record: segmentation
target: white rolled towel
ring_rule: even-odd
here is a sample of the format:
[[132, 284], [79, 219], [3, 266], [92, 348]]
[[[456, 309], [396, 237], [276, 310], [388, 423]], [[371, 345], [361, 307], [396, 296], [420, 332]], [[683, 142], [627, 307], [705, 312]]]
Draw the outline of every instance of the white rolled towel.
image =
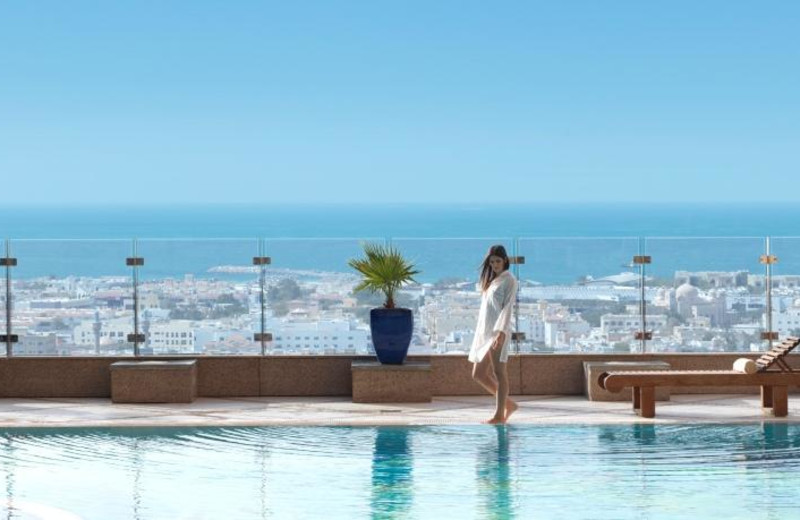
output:
[[738, 358], [733, 364], [733, 371], [748, 374], [753, 374], [757, 372], [757, 366], [755, 362], [751, 359], [743, 358]]

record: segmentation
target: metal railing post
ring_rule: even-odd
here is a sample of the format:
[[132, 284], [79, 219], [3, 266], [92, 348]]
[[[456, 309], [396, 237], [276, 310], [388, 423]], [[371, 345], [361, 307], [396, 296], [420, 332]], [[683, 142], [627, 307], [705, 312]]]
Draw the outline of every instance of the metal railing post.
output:
[[139, 338], [139, 308], [138, 285], [138, 262], [134, 259], [138, 258], [137, 245], [137, 240], [133, 239], [133, 257], [134, 261], [132, 262], [133, 276], [133, 294], [134, 316], [134, 357], [140, 357]]
[[768, 349], [772, 349], [774, 340], [778, 340], [778, 334], [773, 329], [773, 316], [772, 293], [772, 265], [778, 262], [778, 258], [771, 253], [771, 238], [766, 236], [765, 243], [765, 254], [760, 257], [760, 263], [765, 264], [765, 309], [766, 315], [765, 326], [766, 330], [762, 334], [762, 339], [768, 340]]
[[635, 339], [640, 340], [640, 354], [646, 353], [646, 344], [647, 340], [652, 339], [652, 332], [647, 330], [646, 279], [646, 265], [651, 263], [651, 257], [645, 254], [645, 237], [639, 237], [639, 254], [633, 257], [633, 265], [638, 265], [639, 269], [639, 277], [640, 299], [639, 303], [640, 319], [640, 329], [635, 335]]
[[[260, 331], [261, 335], [260, 339], [261, 353], [262, 357], [266, 355], [266, 343], [265, 339], [266, 329], [266, 297], [265, 293], [266, 275], [266, 264], [262, 263], [259, 270], [260, 308]], [[265, 257], [265, 247], [263, 238], [258, 240], [258, 257]]]
[[12, 330], [12, 306], [11, 283], [11, 267], [17, 265], [17, 259], [11, 257], [10, 240], [6, 238], [5, 243], [5, 256], [2, 260], [2, 264], [5, 268], [6, 273], [5, 288], [6, 312], [5, 311], [6, 329], [2, 339], [6, 344], [6, 357], [12, 357], [13, 353], [13, 345], [17, 339]]
[[273, 339], [271, 334], [266, 332], [266, 267], [271, 264], [271, 257], [265, 255], [265, 239], [258, 239], [257, 256], [253, 257], [253, 265], [258, 266], [259, 270], [259, 294], [260, 316], [260, 330], [254, 334], [254, 341], [260, 343], [262, 357], [266, 355], [266, 344]]
[[144, 259], [138, 256], [138, 246], [137, 239], [133, 239], [132, 248], [133, 256], [126, 259], [126, 265], [132, 268], [133, 296], [134, 318], [134, 333], [128, 335], [128, 342], [134, 343], [134, 357], [140, 357], [140, 343], [144, 343], [147, 339], [139, 331], [139, 304], [138, 287], [139, 283], [138, 276], [138, 268], [144, 265]]

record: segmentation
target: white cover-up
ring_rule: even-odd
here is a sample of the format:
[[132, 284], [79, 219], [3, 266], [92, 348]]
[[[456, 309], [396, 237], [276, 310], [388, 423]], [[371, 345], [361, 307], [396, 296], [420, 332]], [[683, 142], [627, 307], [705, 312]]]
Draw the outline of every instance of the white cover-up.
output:
[[489, 350], [496, 337], [498, 332], [505, 332], [505, 339], [500, 356], [500, 362], [507, 362], [512, 326], [511, 320], [517, 289], [517, 281], [509, 271], [504, 271], [493, 280], [487, 290], [483, 292], [479, 314], [474, 337], [469, 355], [469, 361], [475, 363], [480, 362]]

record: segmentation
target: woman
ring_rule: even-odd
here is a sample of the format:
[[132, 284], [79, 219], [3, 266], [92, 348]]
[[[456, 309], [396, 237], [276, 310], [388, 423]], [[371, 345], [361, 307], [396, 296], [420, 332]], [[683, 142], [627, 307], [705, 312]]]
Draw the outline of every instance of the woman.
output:
[[489, 250], [482, 264], [479, 285], [482, 295], [480, 311], [473, 341], [468, 359], [473, 363], [473, 379], [496, 397], [496, 408], [494, 416], [485, 422], [489, 424], [505, 423], [518, 406], [515, 402], [508, 398], [509, 388], [507, 365], [511, 333], [511, 321], [517, 288], [517, 282], [513, 275], [508, 271], [510, 263], [505, 248], [501, 245], [493, 245]]

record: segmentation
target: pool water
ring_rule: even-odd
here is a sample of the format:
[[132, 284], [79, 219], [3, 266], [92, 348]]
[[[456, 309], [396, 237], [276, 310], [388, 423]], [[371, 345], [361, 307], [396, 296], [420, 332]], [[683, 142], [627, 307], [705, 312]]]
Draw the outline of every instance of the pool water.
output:
[[661, 519], [687, 518], [800, 519], [800, 425], [770, 423], [755, 425], [494, 426], [91, 429], [0, 429], [0, 518], [165, 519], [362, 518], [456, 518]]

